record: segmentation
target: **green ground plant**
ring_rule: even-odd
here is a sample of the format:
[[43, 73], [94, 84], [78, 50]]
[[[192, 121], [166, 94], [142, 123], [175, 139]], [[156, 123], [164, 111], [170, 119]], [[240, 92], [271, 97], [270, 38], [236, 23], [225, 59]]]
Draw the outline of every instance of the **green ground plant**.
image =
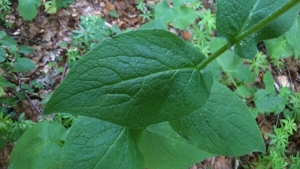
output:
[[11, 2], [8, 0], [0, 0], [0, 24], [2, 24], [7, 28], [11, 28], [12, 25], [10, 21], [8, 21], [5, 17], [11, 13], [11, 6], [10, 8]]
[[[38, 13], [38, 9], [42, 4], [42, 0], [19, 0], [18, 7], [19, 12], [20, 14], [24, 19], [25, 20], [31, 20], [36, 17]], [[68, 5], [73, 3], [75, 1], [73, 0], [55, 0], [51, 1], [46, 1], [44, 5], [45, 5], [45, 12], [48, 13], [53, 14], [51, 13], [56, 13], [57, 10], [63, 8], [67, 7]]]
[[[88, 51], [92, 48], [98, 43], [105, 38], [110, 37], [120, 32], [120, 30], [117, 26], [111, 25], [113, 26], [109, 26], [105, 23], [107, 22], [102, 18], [98, 16], [81, 16], [80, 18], [81, 22], [78, 26], [80, 30], [72, 30], [73, 34], [70, 38], [72, 43], [70, 44], [71, 46], [67, 51], [68, 60], [69, 67], [70, 67]], [[59, 44], [62, 48], [66, 48], [67, 44], [63, 43]]]
[[23, 113], [19, 116], [17, 120], [13, 120], [11, 115], [10, 114], [4, 115], [5, 114], [1, 112], [0, 115], [0, 150], [1, 150], [5, 147], [7, 143], [12, 143], [18, 140], [25, 131], [35, 124], [35, 123], [30, 120], [24, 120], [24, 113]]
[[276, 128], [274, 125], [274, 134], [269, 133], [268, 135], [271, 139], [269, 150], [267, 154], [263, 155], [261, 155], [259, 159], [260, 159], [259, 162], [255, 162], [254, 165], [258, 168], [263, 168], [270, 169], [268, 168], [277, 169], [287, 168], [286, 167], [293, 169], [296, 169], [300, 167], [299, 159], [296, 159], [297, 157], [299, 158], [299, 153], [295, 154], [295, 156], [289, 155], [291, 156], [287, 156], [288, 150], [286, 149], [288, 144], [288, 140], [289, 136], [293, 135], [297, 130], [297, 125], [294, 121], [294, 119], [290, 119], [288, 116], [288, 118], [280, 120], [280, 128]]
[[[21, 100], [25, 98], [24, 93], [25, 90], [30, 91], [30, 90], [27, 85], [23, 85], [24, 88], [22, 88], [22, 85], [18, 86], [8, 81], [8, 80], [12, 73], [22, 73], [31, 71], [35, 69], [35, 65], [31, 60], [27, 58], [22, 56], [23, 55], [27, 55], [33, 53], [34, 51], [33, 49], [27, 46], [21, 45], [19, 46], [15, 40], [11, 37], [6, 35], [5, 31], [0, 31], [0, 70], [1, 68], [0, 77], [0, 91], [2, 91], [0, 97], [1, 95], [0, 103], [2, 106], [1, 112], [5, 113], [7, 112], [6, 108], [14, 107], [17, 101]], [[5, 88], [9, 88], [15, 91], [16, 95], [16, 97], [2, 97]]]
[[[257, 52], [256, 44], [263, 40], [277, 37], [285, 33], [293, 24], [298, 12], [298, 0], [292, 0], [286, 3], [279, 1], [258, 1], [246, 2], [230, 0], [219, 0], [217, 4], [216, 27], [219, 36], [226, 39], [217, 38], [208, 45], [212, 53], [208, 58], [198, 49], [169, 32], [162, 29], [161, 21], [165, 22], [172, 13], [179, 14], [185, 12], [189, 13], [188, 26], [197, 19], [183, 1], [173, 1], [173, 9], [163, 0], [155, 9], [155, 17], [164, 12], [159, 18], [138, 30], [119, 34], [96, 45], [79, 60], [75, 64], [64, 80], [52, 95], [44, 110], [44, 114], [67, 113], [80, 116], [68, 130], [58, 122], [43, 121], [33, 126], [22, 135], [12, 152], [9, 168], [55, 168], [180, 168], [186, 168], [203, 159], [217, 155], [238, 156], [255, 151], [265, 152], [265, 145], [258, 127], [254, 119], [244, 101], [220, 82], [220, 68], [227, 70], [228, 77], [246, 83], [252, 80], [247, 77], [236, 72], [230, 72], [231, 68], [235, 70], [240, 69], [243, 73], [251, 70], [243, 65], [242, 59], [253, 59]], [[256, 99], [267, 100], [266, 96], [274, 97], [269, 89], [255, 91]], [[282, 122], [282, 126], [288, 126], [293, 128], [293, 122]], [[177, 18], [171, 22], [175, 25], [180, 22], [182, 18]], [[279, 143], [282, 135], [278, 134], [274, 138]], [[178, 24], [179, 29], [187, 26]], [[212, 43], [220, 44], [216, 48]], [[234, 51], [230, 50], [234, 45]]]

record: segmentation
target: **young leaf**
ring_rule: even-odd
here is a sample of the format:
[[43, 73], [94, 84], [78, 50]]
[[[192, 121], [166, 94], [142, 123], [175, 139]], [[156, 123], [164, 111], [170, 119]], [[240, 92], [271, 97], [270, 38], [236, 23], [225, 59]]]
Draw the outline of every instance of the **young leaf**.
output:
[[18, 52], [25, 54], [29, 54], [34, 52], [34, 48], [33, 50], [31, 47], [23, 45], [20, 45], [18, 48]]
[[57, 10], [56, 3], [56, 1], [48, 1], [46, 2], [45, 3], [45, 12], [49, 13], [50, 14], [55, 14]]
[[12, 48], [17, 46], [17, 42], [11, 37], [10, 36], [7, 36], [3, 37], [0, 41], [1, 44], [2, 42], [2, 45], [9, 47], [11, 47]]
[[[245, 1], [227, 0], [219, 0], [217, 3], [217, 24], [218, 36], [227, 38], [230, 43], [235, 43], [240, 39], [237, 37], [243, 35], [248, 30], [252, 27], [254, 27], [263, 19], [272, 14], [279, 9], [288, 2], [291, 3], [296, 4], [298, 0], [291, 0], [290, 2], [286, 0], [270, 0], [266, 1], [256, 0]], [[258, 42], [267, 39], [275, 38], [281, 35], [290, 29], [299, 11], [299, 5], [295, 5], [294, 7], [256, 32], [256, 33], [236, 44], [235, 48], [235, 52], [241, 57], [250, 59], [254, 57], [257, 52], [256, 45]]]
[[140, 27], [138, 28], [141, 29], [161, 29], [168, 30], [168, 29], [165, 23], [160, 19], [156, 19], [156, 20], [148, 22], [149, 23], [144, 24]]
[[16, 62], [14, 63], [13, 67], [13, 71], [16, 72], [27, 72], [35, 69], [36, 68], [35, 65], [30, 59], [26, 58], [18, 58]]
[[60, 163], [60, 159], [62, 148], [63, 142], [68, 131], [60, 124], [56, 122], [43, 121], [38, 123], [29, 129], [20, 137], [13, 150], [11, 156], [10, 160], [9, 169], [34, 169], [41, 168], [45, 169], [58, 168]]
[[253, 151], [265, 151], [265, 146], [263, 138], [254, 118], [252, 116], [247, 107], [237, 95], [232, 92], [226, 87], [216, 82], [215, 82], [212, 87], [210, 98], [203, 107], [189, 115], [175, 121], [170, 122], [171, 127], [184, 138], [188, 140], [191, 144], [195, 145], [200, 149], [215, 154], [229, 156], [237, 156], [252, 152]]
[[6, 33], [4, 31], [0, 31], [0, 39], [1, 39], [6, 36]]
[[266, 71], [266, 72], [263, 77], [263, 82], [265, 86], [265, 90], [266, 90], [271, 93], [275, 93], [274, 80], [274, 79], [271, 72], [270, 71]]
[[171, 8], [170, 7], [167, 1], [163, 0], [165, 1], [162, 1], [158, 4], [155, 6], [155, 20], [160, 19], [166, 24], [169, 24], [173, 19], [176, 14], [175, 15], [175, 10]]
[[145, 162], [145, 167], [151, 169], [159, 168], [166, 169], [181, 169], [188, 168], [194, 164], [206, 158], [214, 156], [214, 155], [203, 151], [198, 149], [194, 146], [190, 144], [184, 139], [174, 131], [172, 129], [167, 122], [151, 125], [142, 133], [142, 137], [139, 143], [139, 147], [142, 152], [144, 156]]
[[78, 168], [84, 169], [95, 168], [99, 168], [134, 169], [142, 169], [144, 166], [143, 156], [139, 150], [137, 145], [129, 129], [104, 121], [93, 118], [80, 116], [77, 120], [71, 127], [64, 146], [63, 148], [61, 160], [61, 168], [66, 169], [71, 169]]
[[263, 89], [259, 89], [254, 95], [254, 101], [256, 106], [258, 110], [258, 111], [262, 113], [275, 111], [275, 107], [276, 108], [278, 104], [282, 102], [282, 98], [278, 96], [275, 94]]
[[267, 50], [268, 55], [279, 60], [279, 59], [286, 58], [287, 58], [293, 55], [294, 53], [293, 48], [288, 42], [285, 36], [280, 36], [280, 37], [268, 40], [265, 40], [264, 43]]
[[120, 34], [110, 39], [104, 40], [89, 52], [73, 66], [70, 72], [54, 93], [44, 109], [44, 114], [48, 114], [58, 112], [63, 112], [67, 113], [93, 117], [108, 121], [124, 126], [138, 128], [165, 121], [174, 120], [189, 114], [198, 109], [206, 102], [210, 94], [210, 90], [213, 80], [211, 73], [201, 73], [196, 67], [205, 57], [198, 50], [175, 35], [165, 30], [139, 30]]
[[19, 2], [18, 9], [21, 15], [24, 19], [25, 20], [31, 20], [37, 15], [38, 11], [37, 9], [41, 6], [41, 0], [19, 0]]
[[7, 56], [7, 55], [3, 47], [1, 45], [0, 47], [0, 63], [5, 61], [5, 60]]
[[198, 17], [197, 13], [193, 10], [185, 6], [180, 6], [182, 7], [176, 8], [175, 13], [176, 11], [176, 17], [172, 20], [173, 24], [174, 27], [182, 30], [186, 28], [194, 22]]

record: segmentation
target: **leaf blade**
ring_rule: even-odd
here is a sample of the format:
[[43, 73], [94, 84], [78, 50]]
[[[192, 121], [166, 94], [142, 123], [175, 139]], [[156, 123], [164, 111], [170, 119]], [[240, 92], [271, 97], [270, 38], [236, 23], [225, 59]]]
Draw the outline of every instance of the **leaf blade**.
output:
[[77, 120], [73, 125], [70, 130], [63, 148], [61, 162], [61, 168], [65, 169], [82, 168], [121, 168], [125, 169], [129, 168], [136, 169], [142, 169], [144, 166], [143, 156], [138, 149], [137, 145], [131, 134], [129, 130], [123, 127], [104, 121], [93, 118], [86, 117], [80, 116]]
[[25, 169], [40, 168], [50, 169], [51, 168], [57, 168], [59, 165], [60, 155], [62, 148], [59, 144], [62, 140], [63, 142], [66, 134], [67, 134], [67, 130], [60, 124], [56, 122], [43, 121], [38, 123], [31, 128], [26, 131], [19, 139], [17, 143], [12, 152], [11, 158], [10, 160], [9, 169], [17, 169], [21, 168]]
[[254, 119], [251, 115], [246, 105], [232, 92], [226, 87], [216, 82], [212, 87], [212, 92], [211, 96], [205, 105], [200, 110], [193, 113], [176, 121], [170, 122], [171, 127], [184, 138], [188, 140], [191, 144], [195, 145], [200, 149], [215, 154], [229, 156], [236, 156], [245, 154], [254, 151], [265, 151], [265, 146], [259, 129]]
[[179, 136], [170, 126], [167, 122], [151, 125], [144, 131], [143, 131], [141, 140], [139, 143], [139, 147], [142, 152], [144, 156], [145, 162], [145, 168], [167, 168], [178, 169], [187, 168], [200, 161], [206, 158], [214, 156], [214, 155], [203, 151], [198, 149]]
[[177, 119], [192, 112], [202, 106], [205, 102], [210, 94], [209, 90], [212, 83], [212, 75], [208, 73], [202, 73], [196, 69], [197, 65], [205, 58], [198, 50], [180, 39], [176, 36], [169, 32], [164, 30], [140, 30], [121, 34], [113, 38], [102, 42], [80, 60], [76, 64], [48, 102], [43, 113], [48, 114], [58, 111], [103, 119], [121, 125], [129, 127], [138, 128], [165, 121]]

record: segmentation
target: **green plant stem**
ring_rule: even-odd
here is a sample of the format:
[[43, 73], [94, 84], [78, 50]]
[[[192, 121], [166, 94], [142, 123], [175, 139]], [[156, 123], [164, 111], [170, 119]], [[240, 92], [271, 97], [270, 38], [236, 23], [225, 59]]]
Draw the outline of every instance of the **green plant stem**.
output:
[[237, 43], [244, 39], [265, 26], [287, 11], [298, 3], [300, 2], [299, 0], [291, 0], [279, 9], [267, 17], [265, 18], [249, 29], [243, 32], [234, 38], [234, 40], [230, 41], [229, 41], [214, 53], [209, 57], [198, 65], [197, 68], [199, 70], [204, 69], [208, 64], [219, 56], [223, 53], [228, 49], [235, 45]]

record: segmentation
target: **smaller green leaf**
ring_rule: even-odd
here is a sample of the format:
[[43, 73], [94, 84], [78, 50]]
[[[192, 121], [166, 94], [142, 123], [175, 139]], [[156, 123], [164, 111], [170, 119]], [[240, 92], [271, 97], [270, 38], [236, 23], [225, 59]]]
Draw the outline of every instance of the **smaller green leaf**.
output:
[[20, 45], [18, 48], [18, 52], [21, 53], [25, 54], [29, 54], [34, 52], [34, 48], [33, 50], [31, 47], [23, 45]]
[[266, 90], [260, 89], [254, 95], [254, 101], [257, 108], [259, 112], [263, 113], [267, 112], [271, 112], [274, 111], [277, 106], [282, 100], [283, 99], [277, 96], [277, 95]]
[[287, 58], [293, 55], [294, 53], [293, 48], [288, 42], [285, 36], [280, 36], [280, 37], [268, 40], [265, 40], [264, 43], [266, 47], [268, 55], [270, 55], [272, 58], [277, 59]]
[[193, 10], [185, 6], [181, 6], [181, 7], [175, 9], [176, 17], [172, 20], [173, 24], [174, 27], [182, 30], [186, 28], [190, 25], [194, 23], [198, 16], [196, 12], [196, 11]]
[[6, 33], [4, 31], [0, 31], [0, 39], [2, 39], [5, 35], [6, 37]]
[[[0, 97], [4, 94], [4, 90], [2, 86], [0, 86]], [[0, 150], [1, 150], [1, 149], [0, 148]]]
[[18, 58], [16, 62], [14, 63], [13, 67], [13, 71], [16, 72], [27, 72], [35, 69], [36, 68], [35, 65], [30, 59], [26, 58]]
[[104, 121], [93, 118], [88, 117], [80, 116], [75, 123], [71, 127], [64, 146], [61, 159], [61, 167], [64, 169], [80, 169], [99, 168], [133, 169], [142, 169], [144, 166], [143, 156], [139, 150], [134, 138], [134, 137], [128, 128], [116, 125], [109, 122]]
[[203, 151], [194, 146], [190, 144], [173, 130], [167, 122], [151, 125], [142, 133], [142, 137], [139, 143], [139, 147], [142, 152], [144, 156], [146, 166], [144, 167], [151, 169], [159, 168], [166, 169], [181, 169], [188, 168], [194, 164], [206, 158], [214, 156], [214, 155]]
[[5, 60], [7, 56], [7, 55], [3, 47], [1, 45], [0, 47], [0, 63], [5, 61]]
[[41, 121], [29, 129], [20, 137], [15, 146], [12, 152], [10, 161], [8, 169], [49, 169], [58, 168], [60, 164], [60, 156], [62, 149], [63, 142], [65, 139], [67, 131], [60, 123], [47, 121]]
[[250, 87], [246, 85], [240, 85], [240, 87], [239, 85], [235, 91], [238, 95], [244, 98], [250, 97], [252, 93], [252, 91]]
[[119, 16], [116, 10], [110, 10], [110, 12], [109, 13], [111, 17], [118, 18]]
[[173, 0], [173, 3], [174, 7], [179, 7], [185, 4], [186, 3], [197, 2], [197, 0]]
[[270, 71], [267, 71], [264, 75], [263, 80], [265, 87], [266, 90], [271, 93], [275, 93], [274, 83], [274, 79]]
[[0, 86], [3, 87], [10, 87], [14, 88], [15, 86], [15, 85], [9, 82], [2, 76], [0, 76]]
[[163, 19], [157, 19], [153, 21], [151, 21], [145, 24], [138, 28], [141, 29], [161, 29], [168, 30], [167, 25], [161, 20]]
[[[248, 68], [248, 67], [243, 64], [243, 60], [231, 51], [228, 51], [224, 53], [219, 57], [216, 60], [222, 68], [230, 77], [230, 78], [239, 80], [239, 81], [248, 83], [249, 82], [253, 82], [254, 80], [254, 75]], [[217, 51], [220, 47], [226, 44], [226, 40], [221, 38], [214, 38], [210, 41], [209, 46], [209, 48], [212, 53]]]
[[41, 2], [43, 1], [39, 0], [19, 0], [18, 10], [23, 18], [26, 20], [31, 20], [38, 14], [38, 10], [37, 9], [41, 6]]
[[230, 78], [238, 80], [241, 82], [246, 82], [244, 83], [253, 82], [254, 80], [254, 75], [249, 69], [246, 65], [243, 64], [243, 60], [231, 51], [226, 51], [226, 52], [221, 55], [221, 56], [217, 58], [217, 62], [220, 64], [224, 71], [228, 74]]
[[162, 20], [165, 24], [169, 24], [173, 19], [176, 16], [175, 11], [174, 9], [170, 8], [170, 7], [167, 1], [163, 1], [161, 2], [155, 6], [155, 20], [161, 18]]
[[57, 9], [64, 8], [73, 3], [75, 1], [73, 0], [56, 0], [56, 3]]
[[0, 41], [2, 44], [3, 45], [9, 47], [11, 47], [12, 48], [17, 46], [17, 42], [11, 37], [10, 36], [7, 36], [3, 37]]
[[48, 14], [52, 14], [56, 13], [57, 10], [56, 3], [55, 1], [49, 1], [45, 2], [45, 12], [50, 13]]

